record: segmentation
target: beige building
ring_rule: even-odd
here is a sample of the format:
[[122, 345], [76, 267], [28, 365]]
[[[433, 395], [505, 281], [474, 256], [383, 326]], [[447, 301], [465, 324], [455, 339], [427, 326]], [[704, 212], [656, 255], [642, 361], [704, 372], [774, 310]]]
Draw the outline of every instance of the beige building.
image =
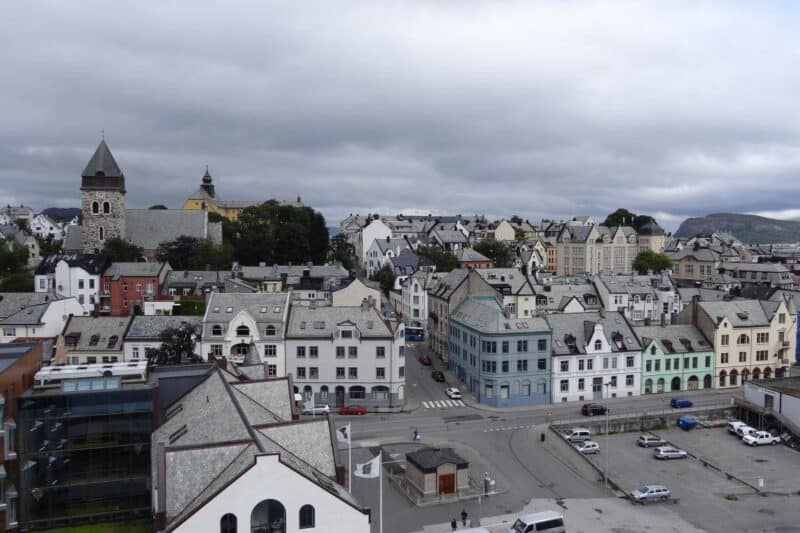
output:
[[600, 226], [565, 226], [557, 238], [557, 263], [556, 274], [561, 275], [570, 275], [597, 274], [601, 272], [621, 274], [629, 274], [633, 272], [632, 263], [639, 251], [649, 249], [659, 253], [663, 251], [665, 240], [663, 230], [655, 224], [650, 224], [642, 228], [642, 232], [637, 232], [634, 228], [627, 226], [610, 227]]
[[787, 376], [795, 349], [797, 325], [796, 320], [796, 310], [791, 300], [765, 301], [752, 300], [702, 301], [696, 299], [677, 316], [680, 324], [693, 324], [713, 343], [715, 354], [715, 369], [714, 388], [738, 387], [747, 380]]
[[359, 279], [355, 279], [346, 287], [333, 292], [332, 295], [332, 305], [335, 307], [349, 307], [360, 306], [363, 301], [369, 299], [377, 303], [381, 301], [381, 295], [380, 290], [367, 285]]
[[406, 481], [423, 496], [435, 496], [449, 494], [457, 494], [470, 488], [469, 471], [469, 463], [458, 455], [450, 448], [422, 448], [422, 449], [406, 454]]
[[685, 282], [701, 282], [717, 274], [722, 263], [720, 252], [705, 248], [696, 249], [688, 248], [684, 248], [676, 252], [666, 254], [673, 261], [673, 276], [675, 280]]

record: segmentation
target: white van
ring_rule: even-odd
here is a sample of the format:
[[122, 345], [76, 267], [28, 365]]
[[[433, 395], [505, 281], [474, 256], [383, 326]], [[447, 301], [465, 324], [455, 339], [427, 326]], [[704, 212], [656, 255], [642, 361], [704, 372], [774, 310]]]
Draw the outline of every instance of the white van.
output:
[[461, 529], [457, 529], [458, 533], [492, 533], [487, 529], [483, 527], [475, 527], [477, 528]]
[[574, 444], [582, 442], [591, 439], [591, 433], [588, 429], [584, 428], [575, 427], [567, 431], [565, 435], [568, 441]]
[[520, 516], [508, 531], [508, 533], [536, 533], [540, 532], [553, 533], [566, 533], [564, 516], [554, 511], [543, 512]]
[[735, 435], [738, 435], [738, 428], [747, 425], [743, 422], [738, 420], [732, 420], [734, 421], [729, 421], [727, 425], [727, 429], [728, 433]]

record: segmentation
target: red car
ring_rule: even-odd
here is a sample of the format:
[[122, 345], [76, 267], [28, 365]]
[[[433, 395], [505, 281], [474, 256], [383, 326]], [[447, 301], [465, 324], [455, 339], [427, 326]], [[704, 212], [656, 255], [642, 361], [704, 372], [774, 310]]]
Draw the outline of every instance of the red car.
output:
[[339, 414], [342, 415], [364, 415], [367, 413], [367, 409], [363, 406], [357, 405], [352, 405], [348, 406], [340, 407]]
[[419, 356], [418, 360], [422, 365], [426, 366], [430, 366], [432, 363], [431, 358], [427, 355], [423, 355], [425, 354]]

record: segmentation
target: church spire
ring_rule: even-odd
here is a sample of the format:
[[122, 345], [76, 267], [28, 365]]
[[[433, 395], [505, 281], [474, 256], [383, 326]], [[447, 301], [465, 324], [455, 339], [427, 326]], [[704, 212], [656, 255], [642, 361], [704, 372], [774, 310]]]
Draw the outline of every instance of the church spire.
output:
[[204, 174], [202, 178], [201, 188], [211, 197], [215, 197], [215, 189], [212, 178], [208, 169], [208, 165], [206, 165]]

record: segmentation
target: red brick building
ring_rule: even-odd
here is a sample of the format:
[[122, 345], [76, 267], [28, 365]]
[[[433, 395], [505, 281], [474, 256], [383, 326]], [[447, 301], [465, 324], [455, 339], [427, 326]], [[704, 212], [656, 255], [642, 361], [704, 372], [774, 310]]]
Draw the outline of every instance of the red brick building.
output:
[[137, 312], [141, 314], [144, 310], [144, 302], [157, 300], [159, 296], [161, 287], [168, 273], [171, 269], [168, 263], [130, 262], [118, 262], [112, 264], [106, 271], [101, 279], [99, 312], [103, 314], [114, 316], [127, 316]]
[[466, 268], [485, 269], [494, 268], [494, 262], [490, 259], [471, 248], [464, 248], [456, 252], [459, 268]]

